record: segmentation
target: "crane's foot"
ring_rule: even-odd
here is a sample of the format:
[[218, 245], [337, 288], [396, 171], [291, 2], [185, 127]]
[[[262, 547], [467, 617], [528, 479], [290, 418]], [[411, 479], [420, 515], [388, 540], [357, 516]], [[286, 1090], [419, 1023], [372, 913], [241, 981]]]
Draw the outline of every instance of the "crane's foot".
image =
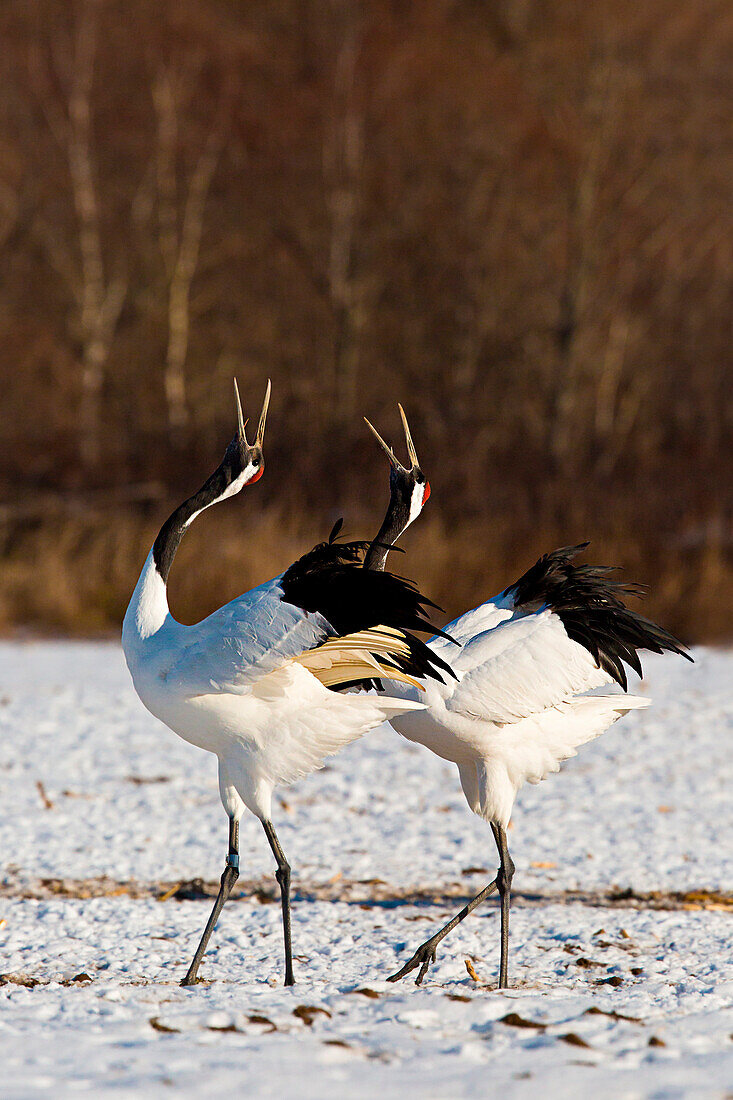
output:
[[388, 982], [395, 982], [403, 978], [419, 966], [420, 968], [415, 984], [419, 986], [425, 977], [431, 963], [436, 962], [436, 951], [441, 938], [433, 937], [421, 945], [410, 959], [402, 967], [399, 971], [387, 978]]

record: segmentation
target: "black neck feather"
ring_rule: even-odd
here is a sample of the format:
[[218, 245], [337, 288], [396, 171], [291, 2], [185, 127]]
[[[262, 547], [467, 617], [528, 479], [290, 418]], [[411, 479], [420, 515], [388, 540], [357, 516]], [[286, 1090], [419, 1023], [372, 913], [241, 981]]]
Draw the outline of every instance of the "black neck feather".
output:
[[404, 502], [391, 496], [386, 515], [378, 533], [370, 545], [365, 556], [363, 565], [365, 569], [377, 571], [385, 571], [387, 556], [394, 544], [409, 524], [409, 507], [405, 506]]
[[186, 527], [194, 515], [210, 505], [222, 495], [226, 489], [229, 481], [223, 468], [219, 467], [199, 491], [181, 504], [169, 517], [160, 529], [153, 546], [153, 556], [156, 568], [165, 584], [168, 578], [172, 563]]

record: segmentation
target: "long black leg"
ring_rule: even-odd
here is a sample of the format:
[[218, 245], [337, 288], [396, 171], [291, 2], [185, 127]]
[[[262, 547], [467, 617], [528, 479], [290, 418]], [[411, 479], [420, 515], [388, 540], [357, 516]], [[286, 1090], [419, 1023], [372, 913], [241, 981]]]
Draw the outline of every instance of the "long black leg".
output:
[[290, 875], [291, 869], [277, 837], [273, 824], [267, 820], [262, 821], [263, 826], [269, 843], [276, 860], [278, 869], [275, 876], [281, 891], [283, 929], [285, 957], [285, 986], [295, 985], [293, 974], [291, 930], [290, 895]]
[[500, 867], [497, 877], [497, 881], [501, 902], [501, 946], [499, 988], [508, 988], [509, 915], [510, 911], [511, 885], [515, 869], [514, 863], [509, 855], [505, 830], [499, 825], [492, 822], [491, 826], [500, 856]]
[[229, 828], [229, 848], [225, 868], [220, 881], [220, 889], [197, 950], [185, 978], [181, 982], [181, 986], [190, 986], [196, 984], [198, 980], [197, 972], [222, 909], [239, 875], [239, 822], [230, 817]]
[[420, 964], [420, 968], [415, 985], [421, 985], [431, 962], [435, 961], [437, 947], [442, 940], [446, 936], [478, 906], [481, 902], [498, 888], [498, 876], [490, 883], [441, 929], [432, 937], [420, 946], [410, 960], [396, 973], [388, 977], [387, 981], [394, 982], [404, 977]]

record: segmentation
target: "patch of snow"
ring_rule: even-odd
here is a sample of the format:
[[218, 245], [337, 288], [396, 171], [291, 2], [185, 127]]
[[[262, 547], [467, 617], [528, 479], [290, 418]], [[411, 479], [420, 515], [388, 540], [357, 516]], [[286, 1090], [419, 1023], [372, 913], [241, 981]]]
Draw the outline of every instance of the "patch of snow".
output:
[[[653, 708], [620, 721], [543, 784], [521, 791], [509, 835], [518, 897], [511, 914], [510, 992], [494, 991], [498, 959], [498, 912], [489, 902], [447, 937], [423, 987], [385, 980], [463, 902], [313, 901], [307, 888], [340, 875], [351, 883], [378, 878], [391, 887], [468, 895], [493, 876], [497, 860], [490, 830], [467, 809], [454, 768], [381, 728], [333, 759], [327, 769], [282, 793], [275, 824], [293, 869], [293, 932], [297, 986], [283, 989], [280, 906], [246, 898], [227, 904], [200, 973], [207, 983], [185, 991], [179, 987], [212, 903], [109, 896], [85, 899], [40, 896], [38, 880], [107, 878], [145, 883], [219, 877], [226, 851], [227, 823], [218, 795], [215, 761], [162, 728], [137, 702], [117, 645], [3, 642], [0, 646], [0, 843], [6, 887], [0, 901], [0, 972], [11, 977], [0, 988], [0, 1058], [4, 1098], [96, 1095], [195, 1097], [223, 1090], [259, 1097], [418, 1097], [520, 1096], [669, 1097], [721, 1096], [733, 1083], [733, 988], [730, 911], [625, 909], [563, 901], [562, 892], [730, 890], [733, 886], [731, 759], [733, 654], [700, 648], [691, 667], [670, 656], [645, 660]], [[246, 818], [241, 833], [242, 877], [271, 880], [275, 867], [259, 823]], [[476, 967], [478, 984], [465, 971], [466, 958]]]

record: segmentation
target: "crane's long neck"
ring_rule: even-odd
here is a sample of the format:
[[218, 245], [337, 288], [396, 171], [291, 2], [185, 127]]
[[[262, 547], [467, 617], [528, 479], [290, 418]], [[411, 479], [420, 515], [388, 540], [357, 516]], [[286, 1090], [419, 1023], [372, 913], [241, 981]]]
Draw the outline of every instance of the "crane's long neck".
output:
[[228, 481], [220, 466], [198, 492], [185, 501], [173, 512], [162, 526], [147, 558], [128, 607], [123, 625], [123, 647], [134, 637], [143, 640], [158, 632], [170, 615], [167, 597], [167, 581], [176, 552], [186, 529], [201, 511], [218, 501], [237, 492], [241, 485], [241, 480]]
[[165, 586], [166, 584], [174, 558], [184, 533], [187, 528], [200, 512], [218, 499], [218, 495], [213, 495], [208, 482], [201, 490], [185, 501], [170, 515], [161, 528], [152, 547], [152, 554], [155, 567]]
[[406, 509], [391, 495], [390, 502], [384, 519], [379, 531], [371, 543], [364, 560], [364, 568], [379, 571], [385, 571], [387, 556], [390, 549], [404, 531], [411, 521], [410, 511]]

